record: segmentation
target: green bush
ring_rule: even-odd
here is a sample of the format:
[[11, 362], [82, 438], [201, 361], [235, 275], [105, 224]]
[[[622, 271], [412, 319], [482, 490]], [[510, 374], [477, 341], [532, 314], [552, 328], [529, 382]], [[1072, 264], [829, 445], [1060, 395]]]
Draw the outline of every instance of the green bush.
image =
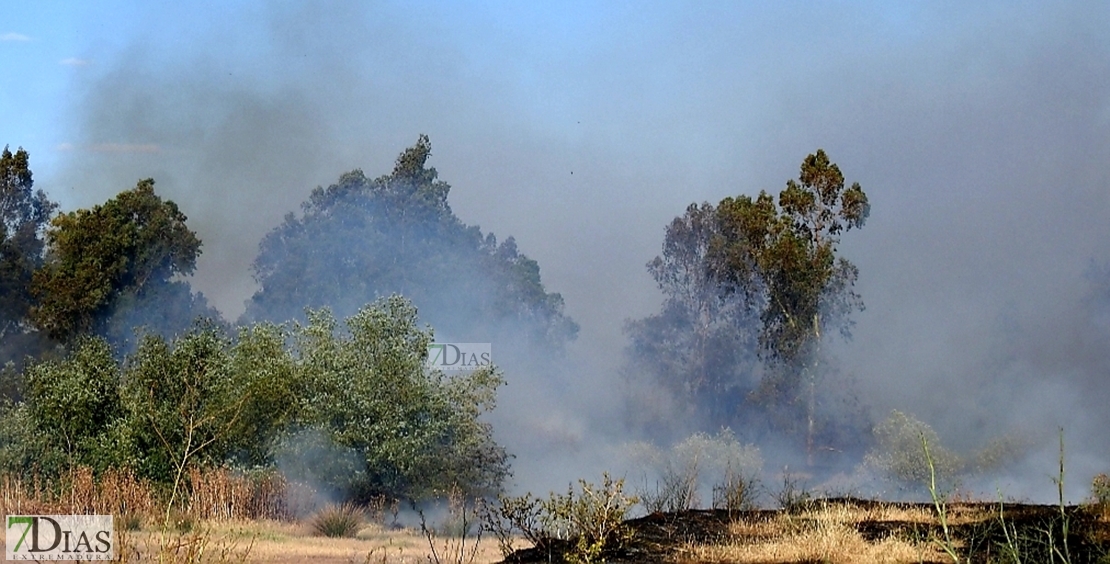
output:
[[[877, 445], [865, 457], [865, 463], [878, 470], [890, 479], [911, 488], [929, 484], [931, 465], [935, 471], [937, 481], [944, 489], [953, 486], [958, 474], [963, 471], [964, 462], [957, 454], [943, 447], [936, 432], [927, 424], [895, 409], [890, 417], [875, 427], [874, 432]], [[928, 460], [922, 445], [922, 437], [927, 441], [932, 463]]]
[[468, 498], [497, 493], [508, 471], [507, 453], [493, 441], [491, 426], [479, 418], [494, 407], [497, 388], [503, 383], [499, 372], [491, 368], [451, 377], [424, 367], [432, 331], [418, 327], [415, 307], [403, 297], [393, 296], [368, 305], [341, 325], [326, 311], [310, 312], [308, 325], [283, 326], [263, 323], [242, 329], [234, 339], [219, 324], [202, 324], [172, 340], [148, 334], [124, 361], [118, 361], [103, 338], [81, 338], [65, 359], [35, 364], [26, 370], [27, 395], [23, 404], [0, 399], [0, 470], [58, 476], [68, 467], [86, 464], [99, 472], [111, 467], [126, 467], [177, 490], [187, 467], [229, 464], [245, 467], [272, 467], [281, 456], [293, 479], [310, 478], [314, 484], [351, 499], [368, 500], [381, 496], [419, 499], [458, 485]]
[[546, 501], [529, 494], [517, 497], [498, 496], [498, 505], [487, 509], [484, 517], [486, 529], [494, 533], [505, 557], [509, 557], [517, 534], [532, 542], [536, 548], [570, 562], [602, 562], [607, 553], [618, 551], [627, 545], [632, 538], [632, 531], [624, 523], [627, 513], [640, 500], [623, 492], [624, 480], [613, 480], [606, 472], [600, 486], [579, 479], [579, 487], [570, 486], [566, 494], [551, 493]]
[[507, 471], [507, 454], [493, 441], [491, 425], [480, 420], [481, 414], [494, 408], [497, 388], [504, 382], [496, 369], [484, 369], [452, 377], [424, 368], [428, 345], [432, 342], [432, 331], [418, 328], [415, 307], [403, 297], [394, 296], [376, 301], [345, 321], [345, 332], [339, 332], [337, 322], [328, 310], [310, 312], [308, 325], [294, 329], [294, 354], [306, 385], [299, 398], [300, 412], [298, 423], [319, 433], [324, 442], [318, 446], [354, 454], [356, 466], [343, 485], [356, 500], [380, 496], [421, 499], [458, 486], [466, 497], [481, 497], [498, 491]]

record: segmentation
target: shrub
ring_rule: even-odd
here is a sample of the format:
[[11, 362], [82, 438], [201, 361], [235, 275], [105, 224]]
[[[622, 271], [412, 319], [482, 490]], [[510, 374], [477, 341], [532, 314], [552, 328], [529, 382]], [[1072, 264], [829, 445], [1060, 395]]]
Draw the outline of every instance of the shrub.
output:
[[1092, 494], [1094, 502], [1100, 505], [1110, 505], [1110, 475], [1102, 473], [1095, 476], [1092, 481]]
[[[877, 469], [890, 479], [909, 487], [928, 485], [930, 481], [930, 467], [935, 470], [936, 480], [945, 487], [953, 486], [957, 475], [965, 466], [959, 456], [942, 446], [936, 432], [927, 424], [895, 409], [889, 418], [875, 427], [874, 432], [877, 444], [865, 457], [866, 464]], [[922, 448], [922, 437], [928, 442], [931, 463]]]
[[636, 497], [627, 496], [623, 492], [623, 479], [614, 481], [606, 472], [600, 487], [579, 479], [579, 492], [570, 486], [566, 495], [552, 493], [543, 505], [546, 528], [550, 531], [555, 531], [574, 541], [573, 549], [567, 556], [571, 562], [593, 562], [598, 560], [604, 552], [618, 550], [631, 540], [632, 532], [623, 523], [629, 509], [639, 501]]
[[318, 535], [335, 538], [346, 537], [354, 537], [360, 529], [364, 520], [364, 513], [356, 506], [349, 503], [338, 505], [330, 504], [326, 506], [313, 516], [311, 520], [312, 529]]
[[573, 562], [596, 562], [606, 554], [622, 549], [632, 539], [632, 531], [623, 524], [627, 513], [640, 500], [623, 492], [624, 480], [613, 480], [607, 472], [600, 487], [580, 479], [578, 490], [570, 486], [566, 494], [551, 493], [546, 501], [529, 494], [517, 497], [498, 496], [498, 505], [485, 508], [483, 517], [486, 529], [492, 532], [498, 540], [502, 553], [508, 559], [512, 553], [516, 532], [532, 543], [536, 549], [547, 552], [550, 558], [558, 550], [565, 560]]
[[496, 390], [504, 381], [495, 369], [484, 369], [451, 377], [424, 367], [432, 332], [418, 327], [415, 307], [403, 297], [394, 296], [377, 301], [346, 320], [346, 332], [340, 334], [336, 321], [327, 310], [309, 313], [309, 324], [294, 331], [295, 353], [307, 387], [300, 399], [302, 426], [318, 433], [319, 442], [307, 444], [307, 448], [341, 452], [351, 471], [331, 473], [344, 483], [327, 483], [354, 499], [367, 499], [381, 494], [393, 498], [423, 499], [458, 485], [466, 497], [481, 497], [497, 492], [508, 470], [506, 452], [492, 440], [492, 427], [479, 417], [495, 405]]
[[700, 493], [703, 480], [711, 485], [714, 491], [714, 507], [726, 508], [727, 490], [731, 489], [732, 501], [744, 505], [754, 503], [754, 490], [744, 487], [754, 485], [754, 477], [762, 468], [762, 457], [757, 447], [740, 443], [730, 429], [725, 428], [715, 435], [696, 433], [664, 451], [648, 443], [636, 443], [629, 446], [631, 458], [641, 465], [655, 470], [658, 474], [655, 489], [641, 488], [638, 492], [642, 504], [648, 512], [676, 512], [698, 507], [701, 503]]

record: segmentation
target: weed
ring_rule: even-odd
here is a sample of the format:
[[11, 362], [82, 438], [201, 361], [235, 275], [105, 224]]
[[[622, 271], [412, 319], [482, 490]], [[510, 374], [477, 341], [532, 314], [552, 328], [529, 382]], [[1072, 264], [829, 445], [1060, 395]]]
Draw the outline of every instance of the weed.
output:
[[724, 480], [713, 487], [713, 508], [728, 510], [731, 519], [732, 512], [749, 510], [755, 507], [756, 494], [758, 482], [756, 478], [749, 478], [734, 472], [729, 468], [726, 472]]
[[936, 511], [938, 520], [943, 531], [943, 539], [936, 539], [938, 546], [957, 564], [961, 562], [953, 540], [948, 521], [946, 500], [938, 491], [936, 479], [936, 466], [929, 449], [927, 434], [923, 432], [919, 435], [929, 473], [928, 489]]
[[544, 515], [548, 529], [566, 534], [565, 538], [574, 540], [574, 548], [567, 556], [570, 561], [587, 563], [597, 561], [605, 551], [622, 549], [631, 539], [632, 532], [623, 524], [628, 510], [639, 501], [635, 496], [628, 496], [623, 493], [624, 480], [614, 480], [605, 472], [601, 488], [579, 479], [579, 492], [570, 487], [566, 495], [552, 494], [544, 506]]
[[516, 550], [515, 543], [518, 533], [540, 550], [549, 550], [548, 542], [550, 538], [543, 526], [543, 502], [529, 493], [522, 496], [511, 496], [498, 495], [496, 505], [482, 505], [482, 520], [487, 531], [494, 535], [503, 556], [507, 558]]
[[482, 504], [480, 500], [467, 499], [459, 487], [454, 487], [447, 494], [448, 516], [438, 532], [427, 524], [423, 511], [414, 506], [420, 518], [421, 531], [427, 541], [431, 551], [430, 562], [437, 564], [469, 564], [474, 562], [484, 528], [478, 527], [476, 534], [468, 544], [468, 535], [474, 523], [483, 512], [480, 508]]
[[318, 535], [335, 538], [345, 537], [352, 538], [357, 534], [364, 521], [365, 515], [361, 509], [352, 504], [346, 503], [341, 505], [330, 504], [324, 507], [311, 518], [310, 523], [313, 530]]
[[783, 476], [783, 484], [781, 489], [777, 492], [775, 492], [774, 497], [780, 508], [789, 514], [793, 514], [802, 512], [811, 508], [814, 498], [804, 484], [799, 484], [798, 478], [786, 469], [784, 469]]

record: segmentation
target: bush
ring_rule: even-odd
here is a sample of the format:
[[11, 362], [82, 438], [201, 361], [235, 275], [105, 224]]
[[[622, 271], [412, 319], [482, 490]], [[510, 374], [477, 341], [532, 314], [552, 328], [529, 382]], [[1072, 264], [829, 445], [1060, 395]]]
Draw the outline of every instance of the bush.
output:
[[873, 431], [878, 445], [865, 456], [865, 464], [875, 468], [892, 480], [908, 487], [916, 487], [930, 482], [930, 464], [922, 445], [923, 436], [927, 442], [938, 482], [948, 488], [954, 485], [957, 475], [963, 470], [964, 464], [959, 456], [941, 445], [938, 435], [929, 425], [895, 409], [888, 419], [876, 426]]
[[547, 529], [565, 535], [559, 538], [574, 539], [574, 548], [567, 557], [573, 562], [595, 562], [607, 551], [620, 550], [631, 538], [632, 532], [623, 523], [629, 509], [639, 501], [636, 497], [627, 496], [623, 492], [623, 479], [615, 481], [605, 472], [601, 487], [579, 480], [579, 492], [570, 486], [566, 495], [552, 493], [544, 505], [544, 517]]
[[338, 505], [330, 504], [324, 507], [311, 518], [311, 525], [314, 532], [318, 535], [335, 538], [353, 538], [358, 532], [362, 526], [365, 516], [361, 509], [349, 503]]
[[418, 328], [416, 309], [403, 297], [394, 296], [376, 301], [345, 321], [346, 332], [339, 332], [337, 322], [327, 310], [309, 313], [309, 324], [294, 331], [294, 354], [306, 385], [300, 397], [301, 412], [298, 423], [317, 434], [318, 442], [308, 442], [303, 448], [342, 453], [346, 470], [337, 469], [327, 478], [342, 481], [325, 485], [341, 489], [349, 498], [361, 500], [383, 495], [396, 499], [422, 499], [458, 486], [465, 497], [483, 497], [497, 492], [508, 471], [507, 453], [493, 441], [491, 426], [479, 417], [495, 406], [496, 390], [504, 381], [495, 369], [484, 369], [451, 377], [424, 368], [428, 346], [432, 341], [432, 331]]
[[518, 533], [550, 556], [556, 551], [562, 552], [563, 559], [572, 562], [597, 562], [606, 554], [621, 550], [632, 539], [632, 531], [623, 524], [627, 513], [640, 500], [623, 492], [624, 480], [613, 480], [606, 472], [600, 487], [580, 479], [578, 490], [570, 486], [566, 494], [551, 493], [546, 501], [529, 494], [518, 497], [498, 497], [498, 506], [485, 511], [486, 528], [495, 534], [504, 555], [508, 558], [512, 552], [513, 534]]
[[[699, 507], [701, 503], [700, 493], [703, 482], [713, 487], [713, 507], [737, 509], [742, 505], [746, 507], [754, 503], [754, 478], [762, 468], [762, 456], [757, 447], [740, 443], [730, 429], [725, 428], [715, 435], [697, 433], [676, 444], [666, 452], [648, 443], [629, 444], [630, 458], [643, 467], [654, 469], [658, 477], [655, 488], [641, 488], [638, 492], [642, 504], [648, 512], [674, 512]], [[730, 495], [732, 506], [728, 507]]]
[[1110, 505], [1110, 476], [1104, 473], [1095, 476], [1092, 481], [1092, 493], [1094, 502], [1100, 505]]

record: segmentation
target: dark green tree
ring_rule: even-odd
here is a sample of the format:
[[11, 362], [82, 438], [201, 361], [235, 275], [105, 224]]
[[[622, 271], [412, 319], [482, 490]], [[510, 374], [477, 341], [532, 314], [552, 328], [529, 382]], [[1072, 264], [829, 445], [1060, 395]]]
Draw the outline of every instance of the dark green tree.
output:
[[816, 421], [816, 388], [819, 372], [821, 338], [833, 328], [848, 337], [851, 325], [850, 313], [863, 309], [863, 302], [853, 288], [859, 272], [855, 266], [836, 252], [841, 233], [864, 225], [870, 211], [869, 200], [857, 182], [846, 189], [843, 174], [821, 149], [803, 160], [798, 181], [790, 180], [776, 202], [764, 191], [755, 199], [745, 196], [724, 199], [717, 208], [720, 233], [711, 246], [713, 269], [729, 291], [739, 293], [761, 308], [760, 350], [773, 367], [767, 372], [758, 394], [767, 403], [803, 405], [806, 445], [812, 461]]
[[116, 343], [127, 341], [133, 327], [147, 325], [155, 332], [163, 334], [188, 327], [196, 316], [218, 316], [201, 295], [193, 294], [186, 282], [173, 280], [175, 276], [192, 274], [202, 243], [185, 223], [187, 218], [172, 201], [163, 201], [154, 191], [154, 180], [146, 179], [102, 205], [60, 215], [53, 220], [47, 232], [48, 253], [46, 263], [33, 275], [32, 292], [39, 302], [31, 312], [36, 325], [56, 339], [65, 340], [89, 331], [106, 333]]
[[[651, 417], [681, 415], [684, 420], [700, 416], [708, 429], [737, 425], [738, 408], [751, 388], [755, 360], [758, 320], [740, 294], [728, 292], [710, 267], [709, 254], [711, 243], [719, 234], [716, 208], [708, 203], [690, 205], [683, 216], [675, 218], [666, 229], [662, 254], [647, 264], [647, 268], [665, 297], [661, 313], [625, 323], [625, 331], [632, 342], [626, 351], [628, 377], [647, 379], [658, 385], [673, 398], [680, 398], [679, 408], [687, 413], [645, 414]], [[642, 404], [636, 411], [643, 413]]]
[[453, 338], [490, 339], [489, 331], [513, 322], [514, 334], [523, 326], [532, 340], [560, 345], [576, 336], [577, 326], [564, 313], [561, 295], [544, 290], [537, 263], [519, 252], [512, 237], [499, 244], [492, 234], [483, 236], [479, 227], [465, 225], [454, 215], [447, 201], [450, 185], [438, 179], [437, 170], [426, 165], [432, 146], [423, 134], [416, 144], [400, 154], [391, 174], [370, 180], [360, 169], [342, 175], [336, 184], [313, 190], [299, 217], [289, 213], [283, 223], [264, 238], [252, 269], [261, 288], [248, 303], [246, 319], [283, 320], [303, 318], [304, 308], [328, 307], [345, 316], [377, 298], [400, 292], [420, 307], [422, 317]]
[[[0, 366], [9, 361], [18, 361], [23, 354], [38, 354], [47, 343], [34, 331], [29, 322], [29, 313], [34, 302], [31, 291], [32, 273], [42, 265], [44, 246], [44, 231], [56, 207], [41, 190], [34, 191], [32, 172], [29, 166], [29, 154], [20, 147], [14, 154], [6, 146], [0, 156]], [[11, 396], [14, 390], [5, 390], [4, 395]]]

